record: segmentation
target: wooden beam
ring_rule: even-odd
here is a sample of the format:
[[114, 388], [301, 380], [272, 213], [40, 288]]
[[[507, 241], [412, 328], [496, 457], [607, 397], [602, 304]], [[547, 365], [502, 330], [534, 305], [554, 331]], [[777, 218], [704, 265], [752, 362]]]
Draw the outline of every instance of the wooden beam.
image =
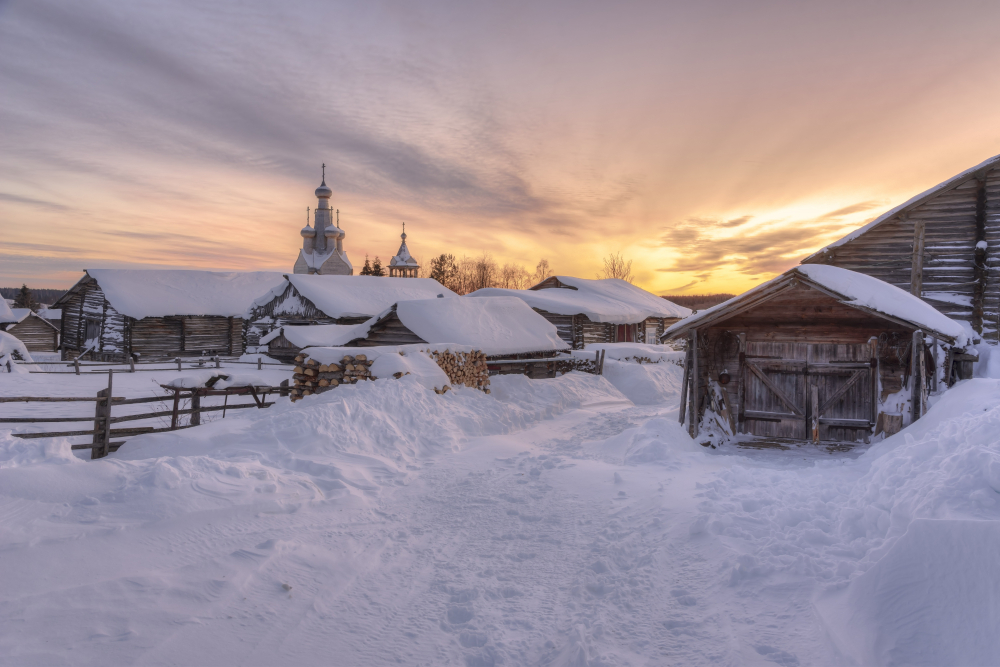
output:
[[925, 228], [925, 222], [919, 219], [914, 221], [914, 234], [912, 252], [910, 291], [914, 296], [920, 297], [922, 293], [923, 281], [924, 246]]
[[814, 444], [818, 444], [820, 439], [820, 425], [819, 416], [820, 412], [818, 394], [818, 387], [813, 383], [810, 387], [811, 425], [811, 438]]
[[[683, 424], [685, 420], [687, 411], [687, 403], [688, 385], [690, 374], [691, 356], [690, 349], [686, 350], [680, 400], [679, 417], [679, 423]], [[596, 364], [599, 364], [600, 353], [598, 351], [597, 356], [597, 360]]]
[[987, 205], [986, 174], [977, 174], [976, 208], [975, 221], [975, 242], [973, 258], [974, 286], [972, 304], [973, 310], [971, 323], [974, 330], [981, 335], [983, 330], [984, 310], [984, 300], [988, 275], [988, 269], [985, 264], [987, 251], [986, 229]]
[[737, 411], [737, 433], [741, 433], [744, 431], [745, 411], [746, 372], [745, 368], [745, 364], [747, 344], [747, 335], [744, 331], [738, 334], [738, 358], [739, 362], [738, 366], [738, 388]]
[[910, 374], [911, 412], [911, 424], [916, 422], [921, 417], [922, 397], [921, 359], [923, 354], [923, 333], [920, 329], [913, 332], [911, 345]]
[[691, 438], [697, 437], [698, 431], [699, 403], [699, 365], [698, 360], [697, 329], [693, 329], [689, 335], [689, 347], [692, 356], [691, 373], [692, 390], [689, 399], [689, 422], [688, 427]]

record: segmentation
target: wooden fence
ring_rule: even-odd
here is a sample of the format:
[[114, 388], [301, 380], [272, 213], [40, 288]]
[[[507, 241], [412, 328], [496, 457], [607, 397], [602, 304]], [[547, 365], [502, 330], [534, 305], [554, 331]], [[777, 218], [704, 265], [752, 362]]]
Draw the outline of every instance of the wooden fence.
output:
[[[81, 363], [79, 358], [68, 362], [64, 360], [52, 361], [43, 360], [30, 362], [20, 361], [15, 363], [19, 365], [50, 366], [63, 366], [68, 369], [64, 371], [27, 371], [33, 374], [56, 374], [73, 372], [77, 375], [102, 371], [85, 370], [93, 368], [126, 367], [128, 373], [173, 370], [164, 366], [176, 364], [176, 371], [184, 370], [184, 364], [190, 369], [213, 368], [221, 368], [223, 363], [227, 365], [256, 365], [258, 371], [266, 369], [275, 370], [291, 368], [292, 364], [286, 364], [264, 363], [261, 357], [256, 362], [250, 361], [246, 362], [233, 359], [226, 359], [216, 356], [214, 357], [177, 357], [171, 360], [165, 360], [138, 362], [133, 358], [125, 362], [97, 362]], [[157, 368], [141, 368], [141, 366], [157, 366]]]
[[[112, 394], [114, 370], [108, 369], [108, 387], [97, 392], [96, 397], [0, 397], [0, 403], [44, 403], [95, 402], [93, 428], [81, 430], [55, 431], [32, 433], [12, 433], [14, 437], [29, 439], [91, 435], [91, 443], [71, 445], [73, 450], [91, 449], [91, 459], [101, 458], [118, 449], [125, 441], [112, 442], [112, 436], [130, 437], [141, 434], [176, 430], [201, 425], [201, 414], [221, 411], [223, 419], [227, 411], [251, 408], [263, 409], [275, 403], [266, 401], [269, 395], [288, 396], [288, 380], [283, 381], [278, 387], [262, 386], [248, 386], [219, 389], [204, 387], [187, 389], [160, 385], [165, 391], [165, 395], [133, 398], [116, 397]], [[63, 423], [90, 421], [86, 416], [63, 417], [0, 417], [0, 424]], [[172, 409], [114, 416], [113, 409], [121, 406], [172, 401]], [[170, 426], [158, 427], [151, 426], [115, 428], [111, 425], [125, 422], [170, 417]], [[224, 396], [224, 405], [201, 407], [201, 398], [210, 396]], [[254, 402], [228, 405], [229, 396], [251, 396]], [[181, 415], [190, 415], [189, 423], [183, 426], [178, 422]], [[181, 409], [181, 400], [189, 400], [190, 408]]]

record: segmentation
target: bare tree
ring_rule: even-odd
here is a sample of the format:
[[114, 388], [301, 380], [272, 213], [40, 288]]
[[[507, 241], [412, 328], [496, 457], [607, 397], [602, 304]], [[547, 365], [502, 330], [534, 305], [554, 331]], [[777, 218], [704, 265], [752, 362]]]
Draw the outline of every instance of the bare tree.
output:
[[632, 260], [625, 260], [620, 253], [610, 254], [604, 258], [604, 270], [596, 276], [600, 279], [616, 278], [624, 280], [632, 284], [634, 280], [631, 269], [632, 265]]
[[533, 278], [535, 284], [540, 283], [552, 275], [552, 272], [548, 260], [543, 258], [538, 263]]
[[506, 263], [500, 268], [496, 286], [507, 289], [525, 289], [531, 286], [532, 275], [522, 266], [514, 263]]

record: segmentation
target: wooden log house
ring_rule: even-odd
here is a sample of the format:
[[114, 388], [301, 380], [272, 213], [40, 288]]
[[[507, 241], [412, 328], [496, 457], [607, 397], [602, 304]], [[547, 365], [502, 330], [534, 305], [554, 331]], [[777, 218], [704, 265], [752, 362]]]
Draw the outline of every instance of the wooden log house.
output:
[[459, 349], [470, 349], [484, 352], [490, 374], [526, 374], [533, 378], [554, 376], [556, 367], [553, 359], [571, 346], [558, 336], [556, 328], [519, 299], [510, 297], [431, 299], [399, 302], [358, 329], [359, 337], [346, 344], [353, 347], [393, 346], [426, 343], [438, 345], [453, 344]]
[[16, 337], [25, 345], [29, 352], [54, 352], [58, 350], [59, 340], [59, 328], [46, 319], [27, 308], [19, 308], [11, 309], [7, 308], [4, 312], [0, 313], [0, 329]]
[[598, 343], [631, 342], [658, 344], [666, 328], [692, 312], [685, 308], [619, 279], [590, 280], [566, 276], [553, 276], [526, 290], [487, 288], [471, 293], [471, 297], [517, 296], [557, 328], [560, 337], [575, 349], [584, 349], [587, 344]]
[[882, 215], [870, 223], [803, 260], [802, 264], [827, 264], [867, 274], [899, 287], [922, 299], [950, 318], [969, 322], [974, 330], [986, 340], [997, 342], [1000, 328], [1000, 281], [996, 280], [1000, 265], [1000, 156], [995, 156], [922, 193]]
[[664, 339], [686, 339], [688, 350], [679, 419], [696, 439], [702, 432], [754, 436], [764, 440], [866, 442], [878, 432], [892, 434], [925, 412], [927, 394], [938, 382], [951, 383], [955, 379], [952, 360], [967, 342], [965, 328], [907, 292], [868, 276], [831, 266], [803, 265], [728, 301], [694, 315], [668, 328]]
[[168, 270], [130, 270], [98, 269], [86, 271], [84, 277], [56, 302], [52, 308], [61, 308], [61, 350], [63, 359], [87, 358], [97, 360], [118, 361], [134, 357], [150, 360], [165, 359], [181, 356], [219, 355], [236, 356], [244, 352], [243, 315], [256, 298], [283, 282], [283, 274], [267, 272], [223, 272]]

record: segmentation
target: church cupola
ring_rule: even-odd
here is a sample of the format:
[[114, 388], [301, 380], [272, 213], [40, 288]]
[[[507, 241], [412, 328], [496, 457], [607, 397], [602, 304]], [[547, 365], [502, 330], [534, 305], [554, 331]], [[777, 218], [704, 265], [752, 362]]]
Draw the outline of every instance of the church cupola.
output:
[[405, 223], [403, 223], [403, 230], [401, 236], [401, 245], [396, 255], [391, 258], [389, 265], [389, 277], [418, 277], [420, 266], [416, 259], [411, 256], [406, 243], [407, 236], [405, 232]]
[[353, 268], [343, 248], [345, 233], [339, 226], [339, 210], [337, 214], [338, 220], [334, 222], [330, 201], [333, 191], [325, 182], [325, 164], [323, 164], [322, 180], [320, 185], [315, 191], [318, 202], [313, 215], [313, 226], [309, 225], [308, 214], [306, 227], [300, 231], [303, 241], [303, 247], [293, 269], [295, 273], [346, 275], [353, 275]]

